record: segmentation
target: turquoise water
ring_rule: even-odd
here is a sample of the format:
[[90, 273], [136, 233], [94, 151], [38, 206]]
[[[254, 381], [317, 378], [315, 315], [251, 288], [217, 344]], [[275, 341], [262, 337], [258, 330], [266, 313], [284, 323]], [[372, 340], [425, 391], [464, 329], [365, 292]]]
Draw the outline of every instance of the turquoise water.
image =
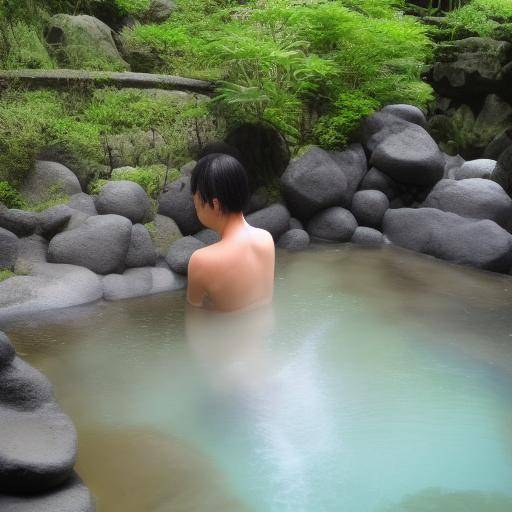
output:
[[114, 303], [103, 303], [14, 323], [7, 328], [20, 354], [50, 377], [60, 403], [75, 421], [79, 434], [79, 472], [97, 498], [99, 511], [221, 511], [286, 512], [504, 512], [512, 509], [512, 278], [458, 267], [391, 248], [371, 250], [342, 245], [319, 248], [299, 254], [278, 254], [274, 307], [238, 316], [186, 311], [183, 292]]

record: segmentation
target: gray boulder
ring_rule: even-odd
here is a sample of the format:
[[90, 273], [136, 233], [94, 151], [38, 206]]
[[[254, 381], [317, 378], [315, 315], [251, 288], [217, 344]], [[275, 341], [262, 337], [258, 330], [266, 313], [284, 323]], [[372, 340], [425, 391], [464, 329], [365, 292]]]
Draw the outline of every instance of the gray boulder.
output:
[[34, 265], [40, 263], [46, 263], [48, 250], [48, 241], [42, 236], [34, 234], [30, 236], [19, 239], [18, 250], [18, 256], [16, 261], [15, 272], [21, 274], [30, 274]]
[[337, 164], [347, 179], [347, 186], [343, 195], [340, 205], [349, 208], [354, 194], [358, 188], [361, 182], [368, 170], [367, 160], [365, 152], [361, 144], [350, 144], [346, 150], [342, 151], [333, 151], [328, 153]]
[[317, 212], [331, 206], [338, 205], [346, 198], [348, 183], [347, 178], [339, 166], [327, 152], [317, 147], [313, 147], [299, 158], [292, 160], [281, 178], [282, 192], [288, 206], [293, 215], [302, 220], [308, 219]]
[[471, 160], [464, 163], [459, 167], [454, 168], [448, 176], [456, 180], [460, 180], [474, 178], [490, 179], [492, 173], [496, 165], [496, 161], [488, 159], [478, 159], [474, 160]]
[[121, 56], [114, 41], [114, 32], [105, 23], [94, 17], [87, 15], [79, 15], [75, 16], [64, 14], [56, 14], [49, 19], [45, 33], [46, 40], [51, 52], [58, 61], [61, 67], [75, 67], [80, 64], [84, 67], [99, 62], [104, 62], [117, 71], [125, 71], [130, 68]]
[[0, 270], [5, 269], [13, 270], [17, 257], [19, 245], [18, 237], [14, 234], [7, 230], [0, 228]]
[[197, 216], [190, 186], [190, 177], [183, 177], [170, 184], [169, 189], [160, 196], [159, 201], [158, 213], [171, 218], [176, 222], [181, 232], [185, 235], [194, 234], [203, 228]]
[[93, 197], [85, 193], [78, 193], [71, 196], [68, 205], [71, 209], [77, 210], [86, 214], [90, 216], [98, 214], [94, 201]]
[[487, 159], [498, 160], [502, 153], [507, 149], [512, 146], [512, 128], [508, 128], [493, 138], [484, 151], [483, 158]]
[[360, 128], [360, 134], [361, 142], [367, 154], [370, 155], [381, 142], [391, 135], [400, 133], [407, 128], [416, 125], [388, 112], [379, 111], [363, 119]]
[[0, 509], [3, 512], [95, 512], [95, 507], [89, 491], [76, 474], [74, 472], [71, 477], [63, 484], [49, 492], [27, 496], [12, 496], [0, 495]]
[[201, 241], [192, 236], [187, 236], [175, 241], [170, 247], [166, 259], [170, 269], [179, 274], [186, 275], [188, 271], [188, 265], [190, 258], [195, 251], [206, 246]]
[[127, 267], [140, 267], [153, 266], [155, 265], [157, 256], [149, 233], [146, 227], [141, 224], [134, 224], [131, 233], [131, 238], [125, 263]]
[[70, 265], [31, 261], [29, 269], [31, 275], [17, 275], [0, 283], [0, 321], [18, 315], [27, 315], [36, 312], [75, 306], [95, 301], [101, 298], [103, 294], [103, 290], [100, 277], [86, 268]]
[[361, 190], [378, 190], [385, 194], [390, 201], [398, 195], [398, 186], [393, 180], [373, 166], [364, 177], [359, 188]]
[[307, 247], [310, 243], [310, 238], [308, 234], [305, 230], [301, 229], [290, 229], [280, 236], [277, 242], [277, 247], [289, 250], [301, 250]]
[[432, 190], [422, 206], [429, 208], [437, 208], [444, 211], [452, 212], [464, 217], [479, 219], [489, 219], [505, 227], [512, 221], [512, 200], [505, 192], [500, 185], [490, 180], [478, 178], [471, 178], [462, 180], [441, 180]]
[[166, 268], [144, 267], [146, 268], [134, 268], [126, 270], [122, 275], [118, 274], [111, 274], [103, 278], [104, 296], [105, 300], [116, 300], [136, 297], [171, 291], [184, 288], [186, 285], [186, 278]]
[[369, 227], [380, 227], [384, 215], [389, 206], [389, 200], [385, 194], [378, 190], [360, 190], [354, 195], [352, 203], [351, 210], [359, 225]]
[[[51, 385], [41, 373], [17, 357], [13, 357], [12, 349], [6, 354], [10, 362], [3, 361], [3, 368], [0, 374], [0, 413], [2, 432], [0, 439], [0, 493], [9, 494], [44, 492], [61, 484], [71, 476], [77, 453], [77, 441], [75, 429], [70, 419], [60, 410], [53, 397]], [[2, 333], [2, 342], [5, 346], [9, 341]]]
[[14, 359], [15, 355], [15, 350], [6, 334], [0, 331], [0, 370], [10, 365]]
[[246, 220], [251, 226], [269, 231], [274, 239], [275, 241], [288, 229], [290, 218], [290, 214], [287, 208], [283, 205], [279, 203], [275, 203], [265, 208], [251, 214], [246, 217]]
[[427, 186], [433, 185], [442, 178], [444, 167], [444, 158], [436, 143], [425, 129], [410, 123], [409, 126], [398, 133], [390, 135], [383, 140], [374, 150], [370, 159], [370, 164], [374, 166], [397, 182], [407, 184]]
[[192, 160], [183, 165], [180, 169], [181, 175], [184, 177], [190, 177], [194, 168], [196, 167], [197, 162], [196, 160]]
[[[506, 192], [512, 197], [512, 146], [511, 146], [503, 152], [500, 156], [494, 169], [491, 176], [491, 179], [501, 185]], [[0, 215], [0, 226], [1, 224], [1, 213]]]
[[296, 229], [304, 230], [303, 224], [298, 219], [291, 217], [289, 223], [289, 230]]
[[496, 92], [504, 88], [499, 83], [505, 79], [505, 66], [510, 61], [512, 45], [507, 42], [494, 40], [487, 37], [468, 37], [468, 38], [437, 46], [435, 61], [430, 73], [430, 79], [437, 91], [443, 95], [453, 97], [466, 97], [470, 95]]
[[393, 105], [388, 105], [383, 108], [382, 112], [393, 115], [404, 120], [420, 126], [424, 128], [427, 126], [427, 121], [425, 115], [422, 110], [415, 106], [407, 104], [391, 104]]
[[70, 195], [82, 192], [81, 186], [75, 174], [69, 169], [58, 162], [54, 162], [37, 160], [33, 169], [29, 174], [21, 190], [23, 195], [31, 202], [41, 202], [50, 199], [53, 191], [57, 190], [60, 192]]
[[39, 219], [38, 228], [37, 232], [46, 238], [50, 239], [65, 228], [75, 211], [67, 205], [61, 204], [49, 208], [39, 213], [38, 217]]
[[131, 237], [132, 224], [127, 218], [116, 215], [100, 215], [88, 217], [80, 227], [57, 235], [50, 241], [48, 256], [50, 262], [65, 263], [82, 266], [100, 274], [107, 274], [122, 271], [130, 243]]
[[156, 251], [159, 256], [164, 256], [166, 255], [171, 244], [176, 240], [183, 236], [178, 226], [174, 220], [164, 215], [156, 214], [154, 219], [151, 225], [150, 232], [151, 237]]
[[453, 179], [453, 173], [456, 169], [461, 167], [465, 162], [464, 158], [458, 154], [453, 156], [452, 155], [444, 154], [445, 161], [443, 177]]
[[478, 220], [465, 218], [453, 213], [447, 212], [432, 208], [420, 208], [416, 209], [402, 208], [386, 211], [383, 222], [383, 231], [389, 241], [399, 246], [452, 262], [500, 272], [508, 272], [512, 264], [512, 236], [492, 220]]
[[358, 226], [355, 231], [350, 241], [355, 244], [366, 246], [378, 246], [383, 244], [384, 238], [381, 232], [375, 229], [368, 227]]
[[250, 197], [247, 205], [244, 211], [244, 214], [248, 214], [264, 208], [269, 204], [269, 199], [267, 190], [263, 187], [260, 187], [252, 193]]
[[129, 181], [111, 181], [102, 188], [95, 202], [96, 208], [99, 214], [114, 214], [123, 216], [129, 219], [134, 223], [143, 223], [150, 222], [153, 217], [152, 207], [150, 199], [144, 190], [139, 184]]
[[16, 209], [9, 209], [2, 204], [0, 204], [0, 227], [8, 230], [20, 237], [28, 236], [32, 234], [36, 231], [39, 221], [38, 216], [34, 213]]
[[350, 241], [357, 226], [357, 221], [351, 212], [341, 207], [332, 207], [318, 213], [308, 222], [307, 231], [313, 240], [327, 241], [332, 242], [346, 242]]
[[211, 229], [204, 229], [195, 234], [194, 237], [201, 241], [202, 242], [206, 245], [210, 245], [216, 243], [220, 241], [220, 237], [217, 232]]
[[150, 0], [149, 7], [147, 11], [145, 12], [143, 17], [145, 21], [150, 22], [154, 22], [159, 23], [164, 21], [168, 19], [171, 14], [176, 8], [175, 3], [170, 0]]

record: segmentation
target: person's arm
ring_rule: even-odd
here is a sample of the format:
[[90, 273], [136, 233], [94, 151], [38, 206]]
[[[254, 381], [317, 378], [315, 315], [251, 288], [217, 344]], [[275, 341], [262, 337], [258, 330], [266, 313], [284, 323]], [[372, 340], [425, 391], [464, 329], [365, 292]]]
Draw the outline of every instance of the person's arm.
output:
[[203, 301], [206, 291], [204, 280], [205, 271], [201, 256], [198, 250], [192, 254], [192, 255], [189, 261], [188, 268], [187, 302], [193, 306], [198, 307], [203, 307]]

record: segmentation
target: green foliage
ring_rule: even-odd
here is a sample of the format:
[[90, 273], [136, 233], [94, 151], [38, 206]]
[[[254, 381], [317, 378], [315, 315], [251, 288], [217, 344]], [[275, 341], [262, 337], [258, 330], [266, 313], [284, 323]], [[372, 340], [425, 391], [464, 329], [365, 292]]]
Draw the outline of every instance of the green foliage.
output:
[[98, 178], [91, 181], [88, 186], [88, 193], [92, 195], [96, 195], [100, 193], [102, 188], [109, 182], [109, 180]]
[[25, 202], [17, 190], [13, 187], [6, 181], [0, 181], [0, 203], [2, 203], [9, 208], [23, 209], [25, 205]]
[[145, 13], [148, 9], [150, 4], [150, 0], [115, 0], [116, 6], [123, 12], [127, 14], [138, 15]]
[[25, 210], [37, 212], [41, 212], [51, 207], [59, 205], [68, 203], [70, 198], [68, 194], [66, 194], [60, 184], [55, 184], [50, 186], [47, 192], [47, 199], [36, 203], [25, 203], [24, 208]]
[[449, 24], [454, 31], [460, 28], [473, 31], [477, 33], [481, 36], [488, 36], [502, 23], [512, 22], [512, 2], [509, 0], [472, 0], [469, 4], [448, 13], [446, 17]]
[[350, 136], [359, 125], [360, 119], [372, 113], [378, 107], [378, 103], [373, 99], [368, 97], [361, 93], [356, 91], [349, 93], [342, 93], [334, 105], [334, 113], [322, 116], [314, 127], [314, 134], [317, 140], [318, 144], [325, 148], [333, 149], [344, 145], [347, 143]]
[[[220, 87], [211, 108], [231, 125], [244, 121], [267, 122], [279, 129], [292, 144], [302, 145], [311, 141], [313, 120], [320, 117], [323, 125], [316, 130], [325, 134], [338, 123], [345, 129], [348, 119], [356, 119], [362, 106], [358, 103], [350, 114], [350, 106], [345, 105], [343, 115], [336, 111], [336, 102], [344, 94], [360, 93], [377, 107], [393, 101], [409, 102], [423, 107], [432, 95], [431, 88], [420, 79], [424, 63], [432, 53], [425, 27], [412, 18], [400, 15], [401, 1], [387, 0], [255, 0], [246, 2], [241, 6], [229, 1], [187, 1], [180, 2], [179, 8], [166, 23], [155, 25], [141, 25], [123, 30], [123, 37], [128, 47], [157, 53], [163, 61], [162, 72], [220, 80]], [[337, 142], [341, 144], [347, 135], [340, 134]], [[333, 144], [335, 138], [332, 134], [326, 138]]]
[[4, 281], [16, 275], [15, 273], [9, 270], [5, 269], [0, 269], [0, 282]]

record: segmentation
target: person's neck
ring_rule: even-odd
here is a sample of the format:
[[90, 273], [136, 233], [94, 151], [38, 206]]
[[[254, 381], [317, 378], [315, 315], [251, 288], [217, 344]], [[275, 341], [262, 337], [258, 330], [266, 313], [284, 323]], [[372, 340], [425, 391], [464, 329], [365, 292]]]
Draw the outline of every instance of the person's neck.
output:
[[215, 229], [218, 233], [221, 238], [222, 239], [230, 236], [239, 230], [244, 228], [247, 224], [244, 217], [242, 212], [238, 213], [231, 213], [223, 216], [219, 224]]

